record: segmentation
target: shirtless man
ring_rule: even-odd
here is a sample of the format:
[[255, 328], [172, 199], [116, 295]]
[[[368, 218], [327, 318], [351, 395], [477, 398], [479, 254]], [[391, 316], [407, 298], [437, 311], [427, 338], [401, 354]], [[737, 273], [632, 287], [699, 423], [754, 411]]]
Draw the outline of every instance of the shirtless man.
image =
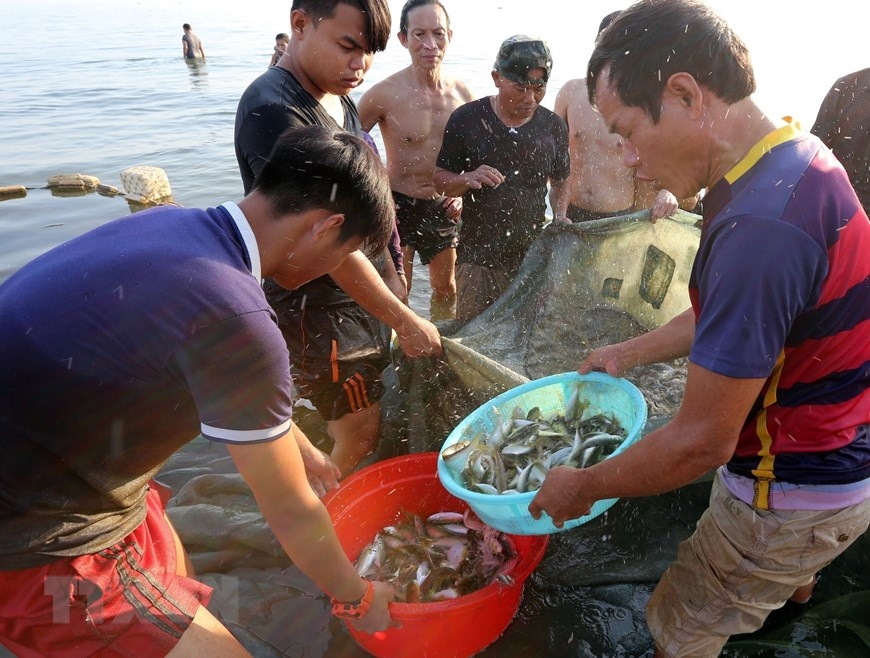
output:
[[[600, 115], [589, 103], [585, 79], [573, 79], [565, 83], [558, 93], [554, 105], [554, 112], [568, 124], [571, 161], [571, 173], [566, 207], [554, 209], [557, 218], [566, 217], [574, 222], [579, 222], [626, 214], [643, 209], [652, 208], [652, 219], [673, 215], [678, 206], [677, 200], [668, 190], [658, 189], [654, 182], [638, 180], [635, 171], [623, 164], [622, 138], [609, 132]], [[618, 14], [618, 10], [605, 17], [599, 27], [599, 34]], [[692, 209], [698, 199], [694, 198], [679, 206]]]
[[441, 64], [452, 35], [447, 11], [439, 0], [408, 0], [402, 9], [398, 37], [410, 54], [412, 64], [375, 85], [361, 97], [358, 108], [363, 129], [370, 130], [378, 124], [386, 151], [387, 167], [395, 200], [407, 282], [410, 291], [414, 254], [418, 253], [423, 264], [428, 265], [432, 292], [430, 312], [432, 319], [453, 318], [456, 297], [455, 266], [461, 199], [441, 196], [435, 191], [433, 173], [446, 122], [453, 110], [474, 98], [465, 84], [442, 73]]

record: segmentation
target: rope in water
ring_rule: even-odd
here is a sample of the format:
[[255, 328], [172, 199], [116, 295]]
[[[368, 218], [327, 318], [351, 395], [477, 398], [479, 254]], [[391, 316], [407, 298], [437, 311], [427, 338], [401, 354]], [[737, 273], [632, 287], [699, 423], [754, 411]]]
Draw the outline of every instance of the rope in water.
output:
[[109, 197], [122, 196], [129, 202], [143, 206], [163, 205], [169, 203], [173, 203], [170, 186], [164, 170], [156, 167], [136, 166], [121, 171], [123, 191], [112, 185], [102, 183], [98, 177], [79, 173], [54, 175], [49, 177], [45, 186], [34, 186], [16, 185], [0, 186], [0, 201], [23, 198], [27, 196], [29, 190], [49, 189], [56, 196], [74, 195], [78, 196], [94, 192]]

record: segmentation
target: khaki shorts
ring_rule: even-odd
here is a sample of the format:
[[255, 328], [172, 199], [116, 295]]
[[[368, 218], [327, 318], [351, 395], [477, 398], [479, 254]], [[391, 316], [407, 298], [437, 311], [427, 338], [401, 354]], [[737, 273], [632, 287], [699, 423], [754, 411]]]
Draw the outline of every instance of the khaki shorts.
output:
[[717, 657], [729, 636], [758, 630], [770, 612], [783, 606], [798, 587], [809, 584], [816, 573], [835, 559], [865, 531], [870, 523], [870, 499], [849, 508], [819, 511], [768, 511], [755, 508], [732, 496], [717, 473], [711, 494], [710, 505], [699, 521], [694, 535], [680, 545], [676, 561], [664, 573], [647, 606], [647, 622], [657, 646], [665, 657]]

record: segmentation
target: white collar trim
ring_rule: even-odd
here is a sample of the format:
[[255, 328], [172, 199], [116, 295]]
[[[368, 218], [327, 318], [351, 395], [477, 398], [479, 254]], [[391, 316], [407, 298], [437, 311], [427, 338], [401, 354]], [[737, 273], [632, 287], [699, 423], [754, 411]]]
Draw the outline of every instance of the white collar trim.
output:
[[232, 217], [246, 246], [251, 263], [251, 271], [254, 277], [259, 281], [262, 279], [261, 272], [261, 264], [259, 251], [255, 235], [246, 217], [239, 207], [234, 202], [226, 202], [221, 205]]

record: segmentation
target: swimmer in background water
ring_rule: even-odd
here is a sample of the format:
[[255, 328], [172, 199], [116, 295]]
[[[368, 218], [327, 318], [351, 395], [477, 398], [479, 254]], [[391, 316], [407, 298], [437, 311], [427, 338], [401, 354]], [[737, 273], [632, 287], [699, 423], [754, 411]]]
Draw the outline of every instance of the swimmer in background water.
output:
[[206, 57], [204, 47], [200, 39], [192, 30], [190, 24], [186, 23], [183, 26], [184, 33], [181, 39], [183, 48], [183, 57], [187, 60], [200, 60], [205, 61]]
[[271, 55], [270, 66], [276, 65], [285, 51], [290, 39], [288, 34], [283, 32], [277, 34], [275, 37], [275, 44], [272, 56]]

